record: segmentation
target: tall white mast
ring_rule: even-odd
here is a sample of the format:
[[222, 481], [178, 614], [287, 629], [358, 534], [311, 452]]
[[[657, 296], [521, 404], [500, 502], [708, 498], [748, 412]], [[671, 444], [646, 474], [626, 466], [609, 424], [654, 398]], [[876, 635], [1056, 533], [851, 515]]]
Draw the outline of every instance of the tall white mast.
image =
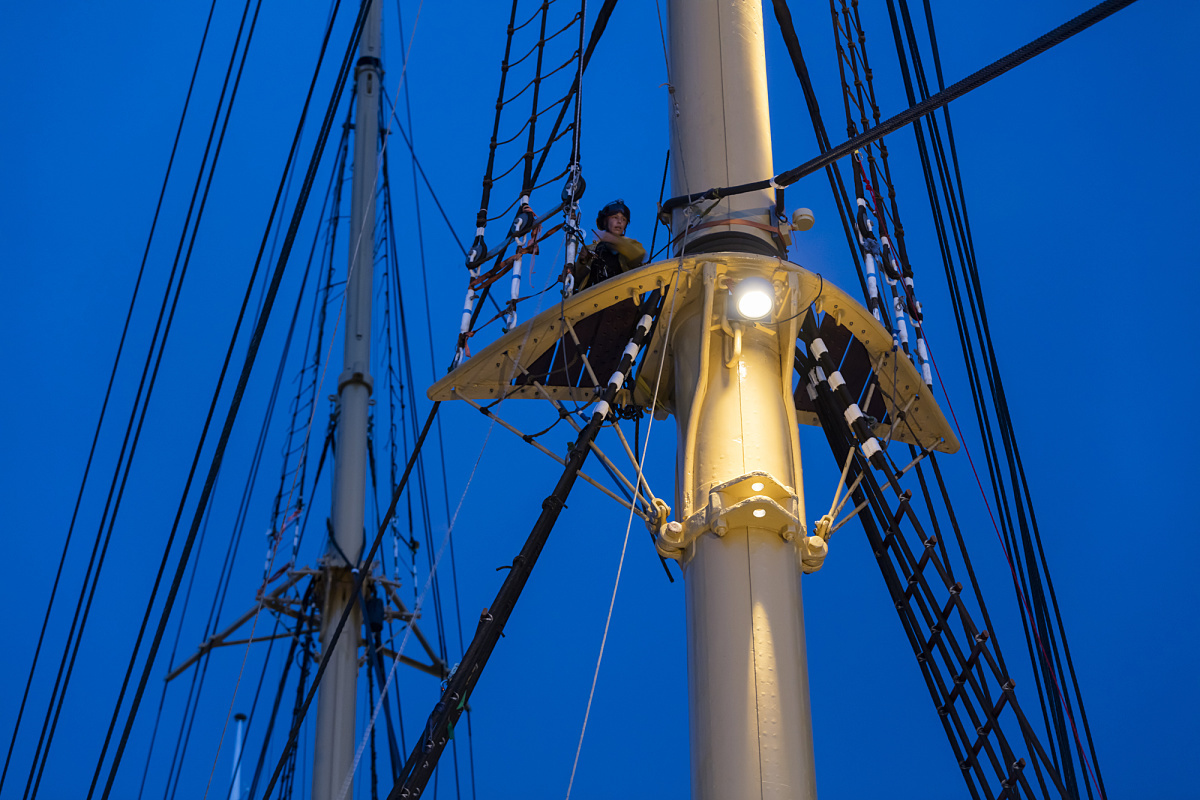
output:
[[356, 101], [349, 271], [345, 296], [344, 368], [338, 379], [338, 420], [333, 507], [333, 541], [325, 561], [320, 640], [323, 654], [347, 605], [353, 609], [334, 648], [319, 689], [312, 800], [332, 800], [353, 796], [352, 785], [343, 794], [343, 787], [350, 780], [356, 743], [355, 709], [358, 657], [362, 620], [355, 596], [353, 568], [363, 553], [368, 418], [373, 382], [370, 372], [370, 342], [378, 154], [378, 118], [382, 79], [380, 3], [364, 0], [370, 6], [361, 36], [356, 75]]
[[[730, 294], [711, 268], [704, 268], [705, 296], [676, 312], [671, 331], [676, 390], [675, 404], [680, 444], [675, 518], [686, 519], [707, 508], [709, 526], [683, 557], [686, 592], [692, 786], [693, 800], [760, 797], [808, 800], [816, 797], [808, 680], [797, 548], [803, 544], [805, 515], [797, 426], [790, 386], [795, 329], [780, 325], [778, 335], [752, 324], [735, 323], [734, 359], [727, 358], [730, 325], [723, 310]], [[669, 1], [672, 158], [672, 190], [676, 196], [773, 176], [761, 0], [673, 0]], [[751, 225], [718, 222], [731, 219], [771, 226], [772, 192], [761, 191], [728, 198], [699, 221], [674, 211], [672, 236], [684, 234], [685, 256], [726, 250], [762, 254], [744, 276], [771, 279], [777, 262], [769, 234]], [[773, 511], [747, 518], [726, 511], [741, 496], [770, 496], [787, 515]]]

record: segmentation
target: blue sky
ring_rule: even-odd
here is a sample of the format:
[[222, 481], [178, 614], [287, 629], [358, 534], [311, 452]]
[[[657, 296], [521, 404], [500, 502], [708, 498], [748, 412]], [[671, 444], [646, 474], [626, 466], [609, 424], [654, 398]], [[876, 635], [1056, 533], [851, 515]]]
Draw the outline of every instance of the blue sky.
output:
[[[995, 345], [1110, 797], [1191, 797], [1199, 660], [1192, 612], [1197, 525], [1189, 501], [1197, 477], [1186, 405], [1197, 389], [1190, 336], [1199, 281], [1191, 235], [1197, 214], [1193, 47], [1200, 11], [1191, 3], [1145, 0], [951, 105]], [[205, 3], [7, 5], [0, 28], [0, 177], [6, 392], [0, 395], [5, 447], [0, 464], [0, 526], [9, 556], [8, 656], [0, 665], [0, 741], [7, 742], [61, 550], [207, 10]], [[180, 493], [309, 78], [329, 5], [265, 3], [157, 387], [40, 793], [46, 797], [83, 797]], [[565, 795], [624, 537], [626, 513], [588, 487], [578, 487], [472, 702], [478, 797]], [[851, 524], [834, 541], [826, 569], [803, 580], [820, 796], [963, 797], [962, 783], [861, 531]], [[682, 583], [668, 584], [641, 528], [633, 529], [572, 797], [689, 796]], [[472, 232], [506, 22], [506, 3], [427, 4], [403, 0], [415, 149], [461, 239]], [[47, 646], [2, 796], [19, 798], [154, 320], [242, 6], [221, 1], [152, 255], [129, 346], [67, 561]], [[585, 80], [585, 216], [618, 195], [632, 206], [631, 234], [648, 238], [667, 139], [664, 59], [653, 2], [621, 2]], [[532, 522], [559, 469], [464, 406], [443, 408], [449, 507], [463, 506], [454, 530], [463, 628], [467, 636]], [[451, 356], [466, 277], [455, 241], [421, 189], [425, 267], [419, 261], [409, 161], [395, 136], [390, 153], [404, 253], [402, 277], [412, 336], [426, 348], [425, 294], [438, 373]], [[912, 135], [906, 130], [888, 139], [931, 346], [978, 466], [982, 456]], [[295, 256], [232, 442], [178, 651], [194, 649], [213, 593], [303, 263]], [[966, 75], [1086, 9], [1082, 2], [933, 3], [947, 81]], [[265, 651], [253, 650], [234, 700], [243, 650], [231, 647], [212, 658], [179, 795], [202, 798], [210, 770], [226, 776], [231, 748], [217, 749], [227, 712], [246, 710]], [[943, 460], [1010, 661], [1024, 658], [1006, 566], [963, 454]], [[772, 18], [766, 22], [775, 170], [787, 169], [817, 153], [806, 110]], [[851, 290], [854, 276], [826, 181], [818, 174], [788, 190], [788, 206], [811, 206], [818, 223], [793, 249], [793, 259]], [[272, 438], [222, 619], [250, 607], [259, 577], [281, 438]], [[791, 4], [832, 140], [843, 130], [828, 10], [822, 3]], [[861, 4], [883, 115], [906, 106], [883, 3]], [[114, 796], [136, 797], [168, 649], [163, 649]], [[801, 430], [810, 513], [826, 500], [837, 478], [819, 430]], [[172, 685], [145, 794], [161, 796], [186, 687]], [[672, 423], [654, 426], [648, 473], [659, 494], [671, 495], [675, 438]], [[437, 692], [432, 677], [401, 671], [406, 726], [419, 727]], [[401, 74], [395, 2], [385, 4], [385, 87], [394, 96]], [[542, 404], [510, 411], [529, 430], [550, 424]], [[447, 525], [439, 480], [432, 484], [438, 540]], [[533, 280], [559, 270], [546, 247]], [[420, 390], [434, 375], [422, 348]], [[335, 58], [345, 43], [345, 19], [332, 38]]]

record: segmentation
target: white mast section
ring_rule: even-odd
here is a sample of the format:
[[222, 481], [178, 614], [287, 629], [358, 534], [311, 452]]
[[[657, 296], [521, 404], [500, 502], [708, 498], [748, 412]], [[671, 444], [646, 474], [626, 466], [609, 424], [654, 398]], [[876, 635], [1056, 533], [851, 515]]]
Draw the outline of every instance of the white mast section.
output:
[[378, 159], [378, 118], [382, 83], [380, 1], [363, 0], [371, 5], [362, 31], [356, 74], [356, 105], [349, 272], [345, 295], [344, 368], [338, 379], [339, 413], [333, 503], [333, 541], [326, 557], [320, 640], [323, 653], [328, 648], [333, 632], [347, 605], [353, 609], [335, 646], [319, 689], [312, 800], [332, 800], [353, 796], [351, 771], [356, 744], [355, 703], [362, 618], [354, 594], [353, 568], [363, 552], [368, 418], [373, 382], [370, 372], [370, 344]]
[[[680, 443], [675, 519], [705, 519], [705, 531], [683, 553], [687, 613], [692, 793], [694, 800], [745, 798], [816, 800], [815, 774], [799, 567], [806, 533], [797, 425], [791, 390], [792, 360], [799, 306], [794, 285], [787, 306], [774, 314], [783, 324], [769, 328], [728, 320], [729, 285], [712, 265], [703, 266], [704, 296], [678, 310], [671, 330]], [[761, 0], [669, 0], [672, 158], [672, 193], [678, 195], [757, 180], [774, 173], [771, 155]], [[686, 255], [723, 251], [754, 253], [734, 281], [757, 276], [771, 280], [777, 263], [771, 234], [757, 226], [771, 226], [774, 197], [766, 190], [727, 198], [699, 221], [685, 209], [674, 211], [672, 233], [678, 236], [694, 225], [684, 238]]]

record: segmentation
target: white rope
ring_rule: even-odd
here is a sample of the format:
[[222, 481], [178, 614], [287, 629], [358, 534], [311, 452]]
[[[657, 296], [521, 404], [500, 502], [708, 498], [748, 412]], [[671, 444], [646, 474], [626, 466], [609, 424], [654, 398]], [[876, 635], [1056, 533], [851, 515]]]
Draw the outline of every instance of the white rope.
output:
[[[579, 761], [599, 674], [623, 567], [634, 513], [631, 509], [618, 563], [618, 567], [594, 673], [583, 722], [566, 794], [566, 800], [569, 800]], [[643, 482], [642, 469], [648, 448], [654, 417], [651, 413], [638, 470], [639, 483], [633, 499], [636, 504], [640, 488]], [[665, 340], [651, 403], [652, 412], [657, 406], [657, 399], [665, 362], [666, 349]], [[669, 331], [674, 312], [677, 286], [682, 269], [682, 260], [676, 272], [672, 293], [672, 299], [665, 330]]]

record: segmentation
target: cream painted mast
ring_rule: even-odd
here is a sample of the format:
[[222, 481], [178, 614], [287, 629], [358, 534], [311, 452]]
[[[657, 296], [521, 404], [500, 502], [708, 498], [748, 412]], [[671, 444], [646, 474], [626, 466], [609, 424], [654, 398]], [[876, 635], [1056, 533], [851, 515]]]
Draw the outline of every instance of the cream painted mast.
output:
[[[804, 799], [816, 797], [809, 691], [797, 546], [804, 547], [804, 502], [797, 424], [791, 389], [795, 329], [782, 326], [778, 334], [758, 325], [727, 321], [728, 292], [712, 267], [703, 267], [704, 297], [677, 311], [669, 333], [675, 373], [675, 408], [679, 443], [675, 516], [682, 521], [702, 514], [705, 529], [681, 557], [686, 589], [692, 790], [694, 800], [759, 797]], [[757, 0], [705, 3], [671, 0], [670, 41], [672, 195], [676, 196], [773, 176], [761, 3]], [[696, 230], [684, 210], [673, 212], [672, 235], [681, 239], [685, 256], [726, 250], [759, 255], [743, 258], [740, 279], [774, 276], [778, 258], [767, 232], [726, 219], [772, 226], [774, 198], [768, 190], [723, 199]], [[775, 502], [738, 512], [737, 501], [766, 494]], [[726, 358], [731, 338], [736, 348], [733, 358]]]

